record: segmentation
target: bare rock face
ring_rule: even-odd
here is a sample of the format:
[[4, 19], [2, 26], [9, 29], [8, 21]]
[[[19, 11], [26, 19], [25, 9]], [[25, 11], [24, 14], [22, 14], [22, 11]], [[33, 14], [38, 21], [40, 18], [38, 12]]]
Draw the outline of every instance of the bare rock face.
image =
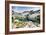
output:
[[27, 23], [27, 25], [23, 28], [30, 28], [37, 27], [32, 23], [34, 22], [30, 21], [25, 23]]

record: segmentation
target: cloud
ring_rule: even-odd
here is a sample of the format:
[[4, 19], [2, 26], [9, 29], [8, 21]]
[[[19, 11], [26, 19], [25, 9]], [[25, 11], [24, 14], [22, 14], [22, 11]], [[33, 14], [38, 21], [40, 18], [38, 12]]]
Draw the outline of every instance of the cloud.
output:
[[39, 7], [35, 8], [37, 7], [28, 7], [16, 6], [12, 6], [12, 10], [15, 12], [19, 12], [28, 11], [33, 10], [33, 11], [41, 9]]

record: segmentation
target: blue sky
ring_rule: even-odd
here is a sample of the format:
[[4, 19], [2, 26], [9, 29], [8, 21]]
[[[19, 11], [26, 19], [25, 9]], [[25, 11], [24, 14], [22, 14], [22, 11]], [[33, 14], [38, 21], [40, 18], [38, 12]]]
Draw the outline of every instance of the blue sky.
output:
[[33, 10], [33, 11], [41, 9], [39, 7], [35, 8], [37, 7], [29, 7], [17, 6], [12, 6], [12, 10], [15, 12], [19, 12], [28, 11]]

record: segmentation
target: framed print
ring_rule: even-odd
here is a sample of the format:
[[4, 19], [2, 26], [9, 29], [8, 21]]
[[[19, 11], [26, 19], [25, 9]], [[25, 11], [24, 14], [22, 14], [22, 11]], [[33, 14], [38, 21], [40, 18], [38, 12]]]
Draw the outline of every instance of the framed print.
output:
[[44, 16], [45, 12], [44, 9], [45, 11], [44, 7], [45, 9], [44, 4], [45, 3], [33, 2], [26, 2], [14, 1], [6, 1], [5, 8], [5, 30], [6, 34], [10, 34], [23, 33], [31, 33], [40, 32], [44, 32], [44, 28], [45, 24], [44, 26], [44, 21], [45, 17], [44, 19], [45, 14]]

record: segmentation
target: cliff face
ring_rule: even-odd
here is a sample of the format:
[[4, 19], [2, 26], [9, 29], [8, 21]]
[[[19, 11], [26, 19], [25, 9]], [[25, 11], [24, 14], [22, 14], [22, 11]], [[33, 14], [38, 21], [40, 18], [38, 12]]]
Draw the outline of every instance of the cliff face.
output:
[[35, 14], [37, 15], [38, 12], [39, 15], [40, 11], [41, 10], [35, 10], [37, 11], [30, 10], [32, 11], [25, 11], [21, 13], [16, 12], [12, 11], [12, 13], [15, 17], [16, 15], [21, 16], [26, 16], [28, 14], [34, 16], [32, 14], [36, 15]]

